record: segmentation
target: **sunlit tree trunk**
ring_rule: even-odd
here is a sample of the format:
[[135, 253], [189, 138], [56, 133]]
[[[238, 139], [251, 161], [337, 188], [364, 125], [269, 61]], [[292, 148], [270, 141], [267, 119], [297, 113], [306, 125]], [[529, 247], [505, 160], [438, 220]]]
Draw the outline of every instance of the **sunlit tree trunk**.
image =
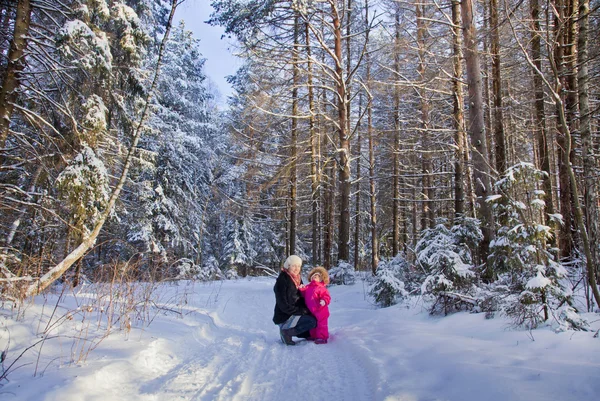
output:
[[337, 5], [337, 0], [330, 0], [334, 40], [335, 86], [337, 96], [339, 145], [338, 153], [339, 159], [340, 210], [338, 248], [338, 260], [348, 261], [350, 255], [349, 251], [350, 231], [350, 191], [351, 187], [350, 176], [350, 142], [347, 128], [348, 124], [347, 119], [347, 111], [346, 84], [344, 78], [344, 74], [342, 54], [342, 33], [340, 15]]
[[466, 133], [464, 127], [464, 104], [462, 78], [463, 78], [462, 61], [463, 56], [462, 51], [462, 42], [460, 28], [461, 24], [460, 5], [460, 0], [452, 0], [453, 64], [453, 124], [455, 132], [455, 138], [456, 150], [455, 154], [454, 187], [454, 195], [455, 217], [462, 217], [465, 213], [465, 178], [464, 169], [466, 160], [465, 155], [468, 151], [466, 140]]
[[471, 139], [473, 167], [474, 189], [477, 196], [479, 216], [482, 222], [483, 239], [480, 246], [480, 256], [484, 262], [487, 258], [490, 242], [494, 237], [492, 212], [489, 203], [485, 200], [491, 193], [490, 165], [486, 139], [483, 111], [482, 81], [477, 43], [477, 31], [474, 23], [473, 0], [462, 0], [461, 5], [463, 29], [468, 90], [469, 114], [469, 125], [468, 130]]

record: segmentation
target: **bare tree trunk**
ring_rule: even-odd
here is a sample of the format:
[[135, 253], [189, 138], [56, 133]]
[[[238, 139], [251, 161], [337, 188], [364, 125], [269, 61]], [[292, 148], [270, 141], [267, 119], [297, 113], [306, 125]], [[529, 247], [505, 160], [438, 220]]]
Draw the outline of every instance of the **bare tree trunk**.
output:
[[307, 85], [309, 109], [310, 114], [309, 121], [309, 133], [311, 148], [311, 206], [312, 228], [312, 260], [313, 266], [319, 265], [321, 260], [320, 249], [320, 221], [319, 217], [320, 203], [321, 170], [320, 153], [320, 140], [318, 131], [315, 128], [315, 110], [312, 66], [309, 21], [305, 24], [305, 34], [307, 58]]
[[[4, 149], [6, 145], [6, 141], [8, 137], [11, 119], [17, 94], [17, 89], [20, 84], [20, 73], [25, 68], [24, 58], [24, 54], [27, 44], [27, 35], [29, 31], [31, 19], [31, 7], [30, 0], [18, 0], [13, 38], [10, 44], [10, 49], [8, 55], [8, 60], [4, 80], [0, 89], [0, 150]], [[0, 162], [2, 161], [2, 157], [0, 157]]]
[[498, 12], [498, 0], [490, 0], [490, 19], [491, 41], [492, 73], [492, 84], [494, 115], [494, 134], [495, 156], [495, 167], [498, 174], [502, 175], [507, 168], [506, 157], [506, 144], [504, 127], [501, 74], [500, 55], [499, 23]]
[[479, 57], [477, 50], [477, 33], [473, 15], [472, 0], [461, 0], [461, 7], [463, 19], [463, 31], [465, 42], [465, 55], [467, 74], [469, 110], [469, 130], [473, 154], [473, 172], [475, 192], [478, 198], [479, 212], [482, 222], [483, 239], [480, 246], [480, 252], [481, 260], [485, 262], [487, 258], [490, 241], [494, 238], [492, 211], [490, 206], [486, 199], [491, 193], [490, 168], [483, 114], [483, 103]]
[[[360, 119], [357, 123], [356, 163], [356, 177], [355, 220], [354, 245], [354, 266], [355, 270], [358, 270], [360, 266], [360, 238], [361, 216], [361, 166], [362, 148], [361, 143], [362, 139]], [[363, 97], [362, 92], [359, 95], [359, 116], [362, 115], [362, 101]]]
[[[421, 116], [420, 122], [422, 147], [425, 151], [421, 157], [422, 187], [423, 200], [422, 207], [422, 221], [421, 225], [423, 228], [428, 227], [432, 227], [434, 223], [434, 216], [432, 204], [433, 199], [432, 180], [431, 176], [432, 166], [431, 156], [428, 150], [430, 149], [429, 126], [429, 104], [426, 98], [426, 90], [418, 88]], [[416, 2], [416, 11], [417, 43], [419, 59], [417, 70], [421, 84], [425, 83], [425, 35], [426, 31], [425, 22], [423, 18], [424, 10], [424, 4]]]
[[[554, 213], [552, 181], [551, 179], [552, 173], [550, 166], [550, 143], [547, 130], [544, 101], [544, 95], [543, 82], [540, 76], [534, 72], [533, 76], [533, 80], [535, 99], [535, 130], [538, 148], [538, 167], [547, 174], [543, 180], [543, 188], [546, 195], [545, 202], [545, 212], [548, 216]], [[533, 61], [537, 70], [542, 71], [541, 54], [540, 19], [539, 5], [538, 0], [530, 0], [530, 11], [532, 22], [532, 32], [531, 49]]]
[[[367, 112], [367, 129], [369, 153], [369, 185], [370, 207], [371, 248], [371, 270], [373, 275], [376, 274], [379, 261], [379, 248], [377, 230], [376, 186], [375, 177], [375, 155], [374, 151], [375, 147], [374, 141], [372, 113], [372, 102], [373, 98], [371, 92], [371, 63], [370, 54], [367, 48], [366, 56], [366, 85], [368, 93]], [[365, 25], [369, 27], [369, 1], [365, 0]], [[369, 45], [369, 39], [370, 29], [366, 30], [366, 44]]]
[[[492, 150], [494, 147], [492, 139], [493, 135], [489, 134], [493, 132], [492, 125], [493, 118], [492, 113], [493, 108], [491, 98], [490, 77], [492, 77], [492, 73], [490, 70], [490, 64], [488, 60], [488, 55], [491, 53], [489, 41], [485, 36], [482, 41], [483, 43], [483, 52], [480, 57], [480, 63], [483, 67], [483, 85], [484, 113], [484, 117], [485, 129], [488, 134], [486, 136], [486, 145], [489, 152], [490, 152], [488, 156], [491, 167], [494, 157]], [[483, 32], [490, 32], [489, 1], [482, 1], [483, 9]], [[474, 204], [474, 210], [477, 208]]]
[[580, 129], [582, 144], [582, 153], [584, 177], [584, 199], [587, 225], [589, 236], [589, 244], [595, 244], [586, 250], [588, 281], [597, 304], [600, 308], [600, 297], [595, 270], [598, 265], [598, 257], [596, 247], [598, 236], [598, 213], [596, 189], [595, 168], [593, 153], [591, 131], [591, 123], [589, 103], [589, 84], [588, 65], [589, 61], [588, 44], [589, 20], [589, 0], [580, 0], [579, 11], [578, 62], [579, 67], [578, 74]]
[[[393, 222], [392, 257], [396, 256], [399, 252], [400, 232], [400, 212], [399, 208], [400, 196], [400, 189], [399, 180], [400, 173], [399, 168], [400, 162], [399, 158], [400, 142], [400, 119], [399, 115], [400, 101], [399, 86], [395, 85], [393, 95], [393, 109], [394, 128], [393, 157]], [[395, 22], [394, 62], [395, 81], [400, 75], [400, 58], [399, 54], [400, 38], [400, 7], [396, 5]]]
[[296, 254], [296, 243], [297, 211], [297, 152], [298, 98], [299, 72], [298, 64], [299, 62], [299, 14], [295, 11], [294, 22], [294, 30], [293, 37], [294, 43], [292, 53], [292, 65], [293, 71], [292, 86], [292, 118], [291, 122], [290, 171], [290, 232], [289, 230], [290, 245], [289, 250], [290, 254]]
[[[571, 198], [572, 200], [571, 185], [568, 171], [568, 167], [565, 163], [570, 159], [570, 155], [564, 155], [567, 146], [570, 150], [571, 144], [566, 143], [567, 137], [570, 137], [570, 133], [564, 131], [568, 129], [568, 125], [563, 125], [559, 120], [557, 126], [558, 131], [557, 136], [559, 172], [559, 188], [560, 212], [562, 215], [564, 224], [560, 227], [559, 244], [562, 257], [571, 257], [573, 250], [573, 241], [572, 228], [573, 222]], [[561, 81], [561, 88], [565, 88], [564, 77], [564, 51], [565, 43], [564, 20], [564, 0], [554, 0], [556, 14], [555, 18], [554, 58], [553, 63], [557, 71], [558, 77]], [[564, 99], [562, 99], [559, 106], [562, 108], [564, 104]], [[562, 110], [556, 110], [558, 115], [565, 112]]]
[[[347, 0], [346, 10], [346, 73], [346, 77], [350, 77], [352, 68], [351, 67], [351, 26], [352, 8], [353, 0]], [[347, 128], [347, 132], [350, 133], [351, 131], [351, 89], [350, 82], [348, 82], [346, 88], [346, 114], [347, 112], [346, 120], [348, 125]]]
[[129, 169], [141, 135], [144, 122], [147, 117], [150, 104], [158, 79], [164, 50], [172, 25], [173, 19], [179, 0], [172, 0], [170, 13], [164, 36], [159, 49], [157, 64], [154, 72], [154, 76], [146, 98], [139, 122], [135, 130], [132, 143], [128, 151], [125, 161], [124, 166], [116, 186], [112, 193], [105, 210], [100, 217], [90, 234], [85, 236], [77, 247], [59, 263], [41, 277], [35, 281], [28, 287], [23, 295], [26, 297], [37, 295], [57, 279], [85, 254], [94, 244], [104, 224], [111, 213], [127, 178]]
[[350, 232], [350, 191], [351, 187], [350, 176], [350, 143], [347, 128], [348, 124], [347, 119], [347, 111], [346, 84], [344, 78], [344, 74], [342, 54], [342, 37], [340, 16], [336, 0], [330, 1], [331, 9], [334, 39], [335, 86], [337, 96], [338, 116], [339, 148], [339, 165], [340, 197], [340, 216], [338, 246], [338, 260], [348, 261], [350, 256], [349, 250]]
[[460, 4], [459, 0], [452, 0], [453, 44], [453, 99], [454, 103], [453, 116], [453, 122], [455, 133], [456, 150], [455, 155], [454, 194], [455, 217], [463, 217], [465, 212], [464, 202], [465, 200], [465, 179], [464, 175], [465, 153], [468, 152], [466, 141], [466, 135], [464, 127], [464, 104], [462, 78], [463, 74], [462, 65], [462, 43], [460, 31], [461, 21], [460, 8]]
[[325, 222], [324, 245], [324, 266], [327, 270], [332, 267], [332, 258], [333, 236], [335, 221], [335, 203], [336, 183], [335, 174], [337, 167], [337, 165], [335, 157], [331, 156], [328, 162], [329, 165], [327, 169], [327, 183], [328, 185], [325, 202], [325, 209], [324, 218]]

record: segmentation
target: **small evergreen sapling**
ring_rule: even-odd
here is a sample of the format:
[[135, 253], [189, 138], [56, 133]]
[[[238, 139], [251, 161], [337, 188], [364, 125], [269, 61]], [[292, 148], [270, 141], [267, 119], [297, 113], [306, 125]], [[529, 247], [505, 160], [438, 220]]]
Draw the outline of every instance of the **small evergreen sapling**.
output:
[[[472, 219], [465, 219], [463, 223], [449, 229], [441, 221], [434, 227], [423, 231], [421, 237], [416, 246], [417, 263], [422, 269], [421, 293], [425, 295], [430, 294], [436, 296], [441, 292], [454, 290], [464, 293], [469, 292], [476, 276], [474, 270], [471, 251], [465, 238], [469, 238], [474, 247], [482, 238], [481, 232], [477, 224], [470, 224]], [[468, 236], [469, 229], [474, 230]]]
[[369, 288], [369, 295], [374, 298], [375, 303], [381, 307], [388, 307], [396, 304], [401, 300], [405, 298], [409, 295], [404, 283], [399, 277], [409, 268], [409, 265], [402, 255], [398, 255], [388, 262], [383, 261], [379, 264], [376, 275], [373, 282]]
[[337, 266], [334, 267], [329, 270], [330, 284], [339, 284], [350, 285], [355, 283], [356, 277], [355, 271], [352, 265], [344, 261], [340, 261]]
[[[517, 325], [532, 328], [553, 316], [560, 325], [571, 325], [564, 319], [577, 320], [569, 318], [573, 313], [562, 313], [559, 309], [562, 305], [571, 303], [571, 295], [560, 282], [566, 275], [567, 271], [556, 259], [554, 250], [551, 246], [552, 228], [542, 223], [545, 193], [539, 189], [545, 173], [528, 163], [520, 163], [509, 168], [503, 177], [495, 184], [498, 194], [487, 199], [503, 225], [498, 227], [495, 240], [490, 243], [490, 255], [488, 261], [497, 280], [492, 286], [492, 297], [503, 300], [500, 306], [508, 316], [512, 317]], [[556, 221], [556, 216], [548, 216], [550, 222]]]

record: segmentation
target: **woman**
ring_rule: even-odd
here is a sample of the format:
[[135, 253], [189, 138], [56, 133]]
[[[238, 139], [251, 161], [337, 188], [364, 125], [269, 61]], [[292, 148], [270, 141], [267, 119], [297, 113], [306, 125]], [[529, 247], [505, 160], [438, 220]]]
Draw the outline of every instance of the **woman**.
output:
[[302, 281], [300, 276], [302, 261], [297, 255], [291, 255], [285, 261], [284, 266], [277, 279], [274, 288], [276, 303], [274, 310], [273, 322], [280, 326], [280, 334], [282, 342], [287, 345], [296, 345], [291, 336], [305, 338], [309, 338], [309, 331], [317, 326], [317, 322], [315, 318], [309, 311], [299, 289], [302, 284]]

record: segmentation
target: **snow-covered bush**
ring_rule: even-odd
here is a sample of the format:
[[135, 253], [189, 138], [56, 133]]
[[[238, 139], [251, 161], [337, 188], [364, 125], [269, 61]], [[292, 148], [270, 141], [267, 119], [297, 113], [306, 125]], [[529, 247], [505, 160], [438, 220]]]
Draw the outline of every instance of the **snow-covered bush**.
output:
[[226, 235], [226, 240], [223, 248], [222, 260], [222, 264], [227, 271], [236, 270], [236, 278], [238, 273], [245, 277], [248, 273], [248, 268], [252, 266], [257, 253], [253, 245], [256, 243], [256, 237], [251, 223], [246, 220], [234, 219], [227, 228]]
[[421, 237], [416, 246], [416, 262], [423, 271], [423, 279], [421, 283], [421, 294], [431, 294], [435, 295], [440, 292], [454, 290], [461, 292], [468, 292], [476, 276], [474, 270], [471, 251], [465, 240], [470, 229], [474, 231], [469, 236], [474, 246], [481, 237], [481, 232], [476, 224], [471, 224], [473, 220], [465, 220], [468, 224], [455, 226], [450, 229], [440, 222], [434, 227], [423, 231]]
[[223, 274], [219, 268], [219, 264], [216, 258], [210, 255], [207, 259], [200, 270], [198, 276], [199, 279], [203, 281], [215, 280], [224, 278]]
[[408, 292], [405, 288], [405, 284], [399, 277], [409, 265], [407, 261], [400, 254], [388, 262], [383, 261], [379, 265], [374, 279], [368, 290], [370, 296], [373, 297], [376, 304], [382, 307], [388, 307], [397, 303], [402, 299], [408, 296]]
[[225, 272], [225, 278], [228, 280], [236, 279], [239, 277], [238, 274], [237, 270], [233, 267], [231, 267], [226, 271]]
[[344, 261], [340, 261], [337, 266], [334, 267], [329, 270], [330, 284], [339, 284], [350, 285], [355, 283], [356, 278], [355, 271], [352, 265]]
[[[509, 168], [505, 174], [495, 185], [498, 195], [489, 197], [487, 201], [491, 203], [500, 224], [497, 230], [496, 238], [490, 243], [490, 253], [487, 266], [492, 269], [496, 282], [492, 287], [492, 295], [504, 300], [499, 307], [519, 325], [534, 329], [541, 321], [547, 321], [552, 314], [559, 321], [561, 314], [557, 309], [566, 302], [569, 303], [571, 295], [560, 282], [566, 275], [566, 269], [556, 260], [555, 251], [551, 248], [552, 230], [550, 226], [543, 224], [544, 200], [545, 193], [540, 189], [545, 173], [528, 163], [520, 163]], [[551, 223], [561, 216], [548, 216]], [[492, 300], [489, 304], [498, 304]]]
[[199, 267], [190, 259], [185, 258], [177, 261], [174, 267], [176, 274], [176, 279], [187, 280], [192, 279], [196, 279], [199, 274]]

